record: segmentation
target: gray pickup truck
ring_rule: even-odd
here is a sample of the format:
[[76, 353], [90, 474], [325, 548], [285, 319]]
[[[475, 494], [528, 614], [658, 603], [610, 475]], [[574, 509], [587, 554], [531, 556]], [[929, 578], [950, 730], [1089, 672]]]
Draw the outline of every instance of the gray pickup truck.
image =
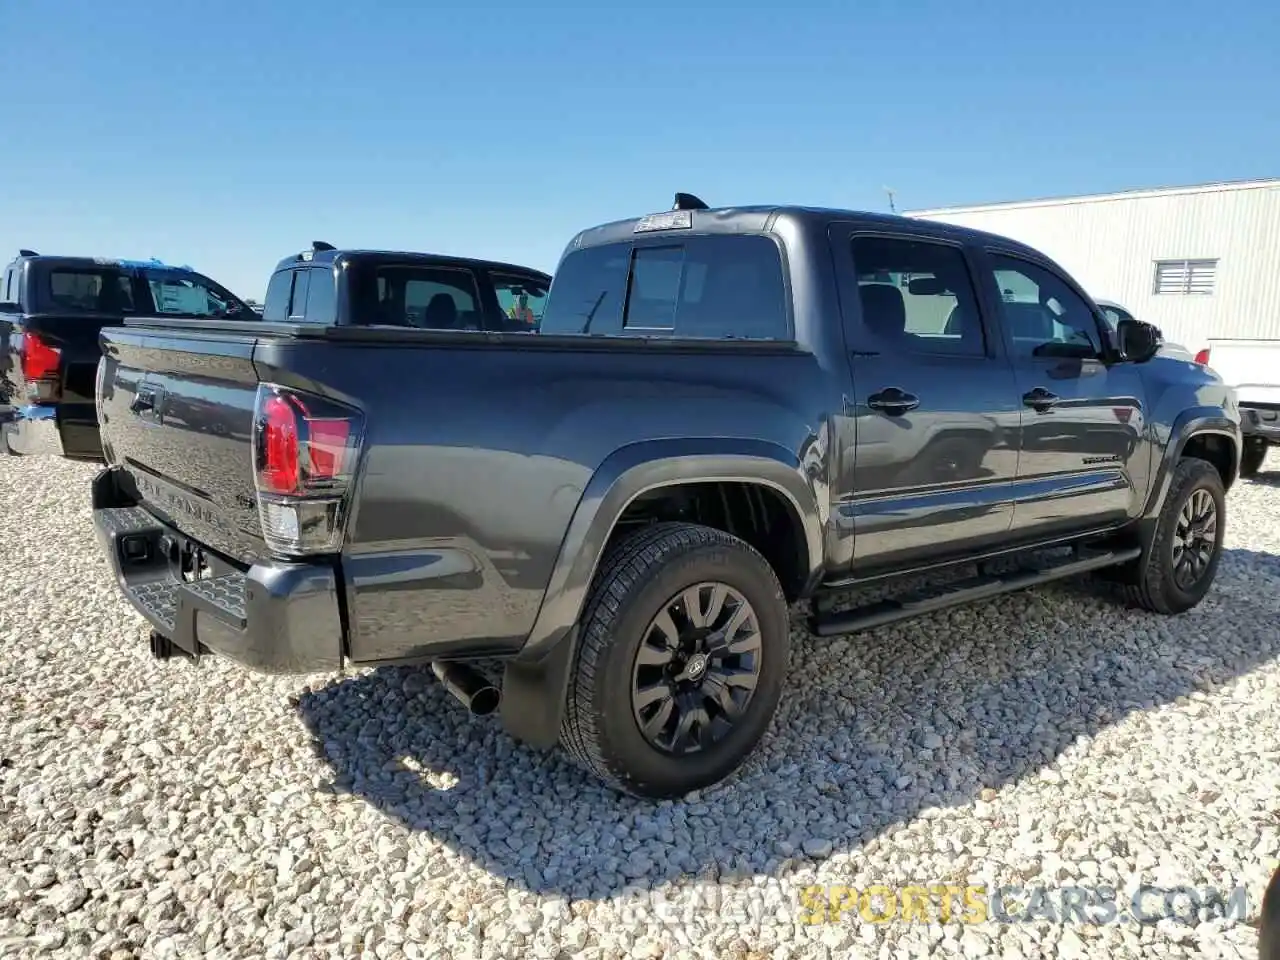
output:
[[[584, 230], [568, 245], [550, 287], [504, 264], [352, 251], [307, 252], [280, 264], [260, 322], [136, 320], [104, 331], [97, 403], [108, 466], [93, 482], [94, 522], [122, 590], [152, 624], [156, 655], [217, 653], [266, 672], [330, 671], [346, 664], [430, 663], [447, 688], [479, 714], [497, 709], [511, 734], [541, 748], [561, 743], [585, 768], [616, 788], [645, 797], [672, 797], [724, 779], [748, 757], [767, 730], [785, 685], [791, 636], [788, 606], [805, 603], [820, 639], [1071, 575], [1101, 572], [1138, 606], [1163, 615], [1189, 610], [1210, 590], [1223, 545], [1225, 493], [1238, 475], [1241, 424], [1230, 393], [1210, 370], [1160, 357], [1153, 327], [1131, 320], [1112, 330], [1072, 277], [1035, 250], [1000, 237], [925, 221], [836, 210], [765, 207], [712, 209], [683, 193], [672, 210]], [[324, 316], [292, 318], [272, 305], [305, 275]], [[827, 599], [866, 584], [881, 585], [879, 599], [841, 611]], [[508, 323], [496, 289], [510, 301], [535, 299], [537, 323]], [[501, 683], [478, 668], [500, 660]]]

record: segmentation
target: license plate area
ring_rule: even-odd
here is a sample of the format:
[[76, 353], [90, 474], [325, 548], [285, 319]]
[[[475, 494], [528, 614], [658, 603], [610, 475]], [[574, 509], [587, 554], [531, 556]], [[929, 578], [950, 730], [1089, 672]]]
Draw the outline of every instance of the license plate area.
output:
[[171, 528], [161, 533], [156, 542], [156, 547], [167, 568], [170, 578], [179, 582], [189, 583], [241, 572], [221, 557], [198, 542]]

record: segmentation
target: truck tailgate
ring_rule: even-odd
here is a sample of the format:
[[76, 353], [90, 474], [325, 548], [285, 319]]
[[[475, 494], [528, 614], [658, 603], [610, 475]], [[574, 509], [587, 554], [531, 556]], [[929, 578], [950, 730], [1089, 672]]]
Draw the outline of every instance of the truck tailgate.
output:
[[1238, 340], [1214, 339], [1209, 341], [1209, 366], [1223, 378], [1224, 382], [1236, 389], [1238, 402], [1245, 404], [1280, 406], [1280, 340]]
[[185, 534], [234, 560], [251, 564], [267, 554], [256, 509], [251, 440], [257, 377], [253, 357], [257, 337], [247, 333], [175, 328], [159, 330], [111, 328], [102, 333], [103, 351], [98, 415], [107, 459], [126, 470], [144, 507]]

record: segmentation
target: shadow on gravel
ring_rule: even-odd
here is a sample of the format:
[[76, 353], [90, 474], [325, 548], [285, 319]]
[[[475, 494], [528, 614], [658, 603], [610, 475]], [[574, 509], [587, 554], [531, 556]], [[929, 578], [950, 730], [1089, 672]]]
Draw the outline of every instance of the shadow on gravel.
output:
[[[1108, 596], [1105, 585], [1078, 581], [1017, 595], [1011, 629], [1000, 632], [973, 607], [851, 637], [793, 645], [792, 676], [771, 735], [737, 776], [696, 799], [656, 805], [622, 797], [600, 787], [556, 752], [533, 752], [504, 735], [496, 718], [472, 719], [424, 669], [385, 668], [302, 695], [298, 707], [318, 752], [336, 771], [331, 790], [352, 793], [413, 831], [426, 831], [477, 866], [538, 894], [598, 898], [691, 875], [726, 880], [778, 874], [808, 846], [820, 854], [852, 852], [930, 807], [961, 805], [1040, 770], [1082, 735], [1091, 735], [1128, 715], [1227, 683], [1280, 654], [1280, 631], [1266, 628], [1277, 611], [1251, 599], [1280, 587], [1280, 557], [1228, 549], [1210, 601], [1175, 621], [1126, 609]], [[1246, 637], [1215, 627], [1214, 600], [1233, 609], [1233, 622], [1265, 625]], [[1024, 642], [1031, 633], [1047, 638], [1039, 644]]]
[[1241, 481], [1241, 482], [1263, 486], [1272, 487], [1280, 487], [1280, 471], [1263, 471], [1250, 478]]

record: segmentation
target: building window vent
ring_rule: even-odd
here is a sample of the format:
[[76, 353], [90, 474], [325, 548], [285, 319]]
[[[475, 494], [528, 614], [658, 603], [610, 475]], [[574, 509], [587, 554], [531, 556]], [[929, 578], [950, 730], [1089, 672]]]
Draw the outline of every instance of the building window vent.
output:
[[1164, 260], [1155, 262], [1154, 293], [1158, 295], [1171, 294], [1191, 295], [1212, 294], [1215, 288], [1217, 259], [1198, 259], [1196, 260]]

